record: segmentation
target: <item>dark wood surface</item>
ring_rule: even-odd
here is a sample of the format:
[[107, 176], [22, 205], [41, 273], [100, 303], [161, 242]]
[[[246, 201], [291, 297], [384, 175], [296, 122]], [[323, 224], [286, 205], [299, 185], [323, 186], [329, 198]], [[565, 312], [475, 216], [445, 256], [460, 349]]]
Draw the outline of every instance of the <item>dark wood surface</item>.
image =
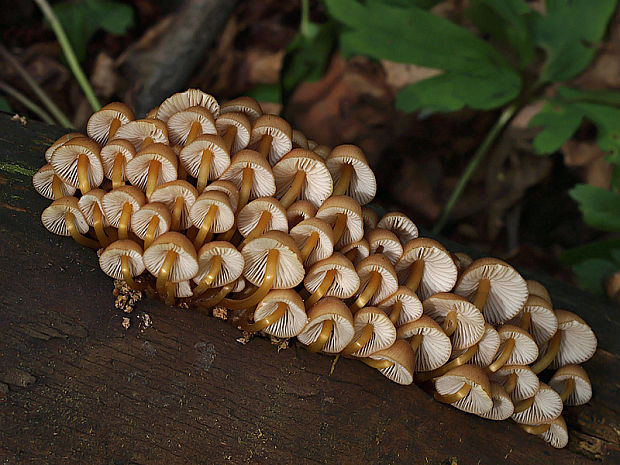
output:
[[[142, 301], [130, 316], [131, 326], [127, 330], [122, 327], [123, 312], [114, 307], [113, 282], [99, 270], [96, 254], [70, 240], [47, 233], [40, 223], [40, 213], [48, 203], [31, 188], [31, 176], [43, 162], [43, 150], [64, 131], [31, 121], [25, 126], [0, 113], [0, 274], [3, 286], [0, 298], [0, 464], [86, 463], [91, 464], [238, 464], [322, 463], [331, 464], [473, 464], [620, 463], [618, 402], [619, 364], [618, 306], [565, 285], [547, 281], [556, 306], [577, 312], [592, 325], [599, 339], [599, 350], [586, 366], [594, 385], [594, 399], [586, 406], [566, 410], [571, 439], [568, 448], [558, 451], [509, 422], [490, 422], [438, 403], [417, 386], [400, 386], [390, 382], [375, 370], [353, 360], [341, 359], [330, 376], [331, 358], [309, 353], [297, 345], [279, 352], [268, 340], [256, 338], [245, 346], [235, 341], [241, 334], [225, 322], [192, 311], [166, 307], [152, 300]], [[149, 327], [143, 323], [147, 313], [153, 323]]]

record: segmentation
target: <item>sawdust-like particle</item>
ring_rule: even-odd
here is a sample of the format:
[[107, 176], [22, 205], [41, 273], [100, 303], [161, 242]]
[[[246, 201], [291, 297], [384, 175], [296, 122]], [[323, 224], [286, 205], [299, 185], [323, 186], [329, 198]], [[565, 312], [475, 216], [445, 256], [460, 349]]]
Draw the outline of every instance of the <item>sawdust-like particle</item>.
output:
[[127, 317], [123, 317], [122, 324], [122, 326], [126, 329], [128, 329], [130, 326], [130, 319]]

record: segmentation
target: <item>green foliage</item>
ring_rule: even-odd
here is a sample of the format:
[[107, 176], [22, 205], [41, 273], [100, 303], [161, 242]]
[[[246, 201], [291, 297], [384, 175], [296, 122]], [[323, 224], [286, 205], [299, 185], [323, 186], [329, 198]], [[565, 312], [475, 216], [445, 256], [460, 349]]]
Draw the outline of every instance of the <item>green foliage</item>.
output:
[[261, 102], [281, 103], [281, 94], [282, 92], [280, 84], [257, 84], [245, 94], [250, 96]]
[[604, 281], [608, 278], [620, 268], [620, 261], [598, 258], [589, 258], [576, 264], [572, 269], [578, 281], [583, 288], [595, 293], [604, 293]]
[[53, 9], [64, 29], [79, 61], [83, 61], [86, 57], [87, 45], [92, 36], [99, 30], [103, 30], [112, 34], [119, 35], [125, 34], [129, 28], [133, 26], [134, 21], [132, 8], [125, 4], [113, 1], [95, 0], [75, 0], [54, 4]]
[[5, 97], [0, 96], [0, 111], [3, 111], [8, 113], [12, 112], [12, 110], [8, 101]]

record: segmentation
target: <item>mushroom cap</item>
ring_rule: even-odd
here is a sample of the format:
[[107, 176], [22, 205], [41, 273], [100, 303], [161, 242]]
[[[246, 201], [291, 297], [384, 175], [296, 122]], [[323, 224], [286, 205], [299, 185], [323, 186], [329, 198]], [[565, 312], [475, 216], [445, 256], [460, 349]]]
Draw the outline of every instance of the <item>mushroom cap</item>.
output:
[[534, 396], [534, 400], [531, 406], [521, 412], [512, 414], [512, 419], [518, 423], [528, 425], [537, 425], [543, 423], [548, 423], [560, 416], [563, 408], [563, 404], [559, 395], [551, 388], [547, 384], [540, 382], [538, 390]]
[[157, 119], [146, 118], [129, 122], [120, 127], [113, 138], [113, 140], [118, 139], [124, 139], [133, 144], [136, 150], [140, 150], [146, 138], [151, 138], [154, 143], [168, 144], [168, 134], [166, 124], [158, 119]]
[[154, 235], [155, 238], [169, 231], [171, 224], [171, 216], [170, 212], [165, 204], [157, 202], [151, 202], [144, 205], [137, 211], [132, 214], [131, 221], [131, 230], [141, 239], [145, 239], [150, 222], [155, 215], [160, 219]]
[[114, 279], [123, 279], [122, 266], [121, 261], [123, 255], [127, 255], [129, 259], [129, 269], [132, 277], [137, 276], [144, 272], [145, 268], [143, 260], [143, 252], [142, 247], [131, 240], [117, 240], [106, 247], [99, 258], [99, 263], [103, 272]]
[[305, 272], [301, 260], [301, 255], [294, 241], [285, 233], [281, 231], [268, 231], [261, 236], [246, 243], [241, 252], [245, 261], [245, 265], [243, 274], [246, 279], [256, 286], [260, 286], [264, 278], [267, 256], [270, 250], [274, 249], [279, 251], [277, 262], [277, 266], [273, 288], [280, 289], [293, 288], [303, 281]]
[[288, 338], [297, 336], [302, 330], [306, 324], [307, 318], [304, 303], [298, 293], [291, 289], [271, 290], [262, 300], [258, 305], [254, 313], [254, 320], [257, 321], [265, 318], [272, 314], [278, 307], [279, 303], [285, 303], [287, 308], [283, 316], [262, 330], [266, 333], [281, 338]]
[[361, 149], [354, 145], [346, 144], [335, 147], [325, 161], [332, 176], [334, 185], [336, 185], [340, 179], [342, 171], [344, 165], [348, 164], [353, 167], [353, 173], [348, 187], [345, 194], [351, 197], [361, 204], [364, 205], [368, 203], [375, 197], [377, 188], [375, 175], [369, 166], [365, 156]]
[[99, 110], [92, 114], [88, 120], [86, 129], [88, 136], [103, 146], [108, 141], [109, 130], [113, 120], [118, 119], [123, 125], [131, 121], [135, 120], [135, 115], [131, 108], [122, 102], [113, 102], [104, 106]]
[[250, 141], [251, 131], [251, 122], [245, 114], [238, 112], [229, 112], [227, 113], [222, 113], [215, 122], [217, 133], [223, 138], [229, 127], [235, 126], [236, 132], [230, 151], [234, 153], [247, 147]]
[[[49, 163], [42, 166], [33, 176], [32, 183], [33, 181], [33, 186], [38, 193], [47, 199], [54, 200], [54, 195], [52, 187], [53, 179], [55, 174], [52, 166]], [[61, 189], [63, 196], [72, 196], [76, 192], [76, 188], [61, 181]]]
[[229, 166], [231, 162], [229, 154], [224, 141], [221, 137], [215, 134], [203, 134], [195, 139], [181, 150], [179, 157], [180, 162], [187, 172], [194, 177], [197, 178], [199, 174], [203, 154], [205, 150], [213, 154], [209, 167], [208, 180], [218, 179], [226, 170]]
[[462, 252], [455, 252], [451, 254], [454, 261], [457, 267], [458, 273], [459, 275], [469, 267], [474, 260], [468, 255]]
[[549, 386], [555, 390], [559, 395], [563, 392], [569, 379], [574, 379], [574, 387], [573, 391], [570, 395], [564, 402], [567, 406], [577, 406], [582, 405], [590, 401], [592, 396], [592, 387], [590, 379], [585, 370], [580, 365], [567, 365], [558, 369], [549, 381]]
[[336, 297], [342, 299], [346, 299], [352, 296], [358, 290], [360, 281], [353, 265], [348, 259], [341, 254], [336, 252], [332, 255], [315, 263], [310, 268], [304, 278], [304, 285], [307, 291], [311, 293], [315, 292], [324, 279], [327, 272], [331, 270], [335, 270], [335, 274], [333, 282], [325, 294], [328, 297]]
[[327, 146], [323, 145], [318, 145], [313, 148], [310, 148], [310, 140], [309, 142], [309, 148], [315, 153], [320, 156], [324, 159], [328, 158], [331, 152], [331, 148]]
[[502, 385], [491, 381], [490, 383], [491, 389], [491, 397], [493, 401], [493, 406], [490, 411], [479, 414], [481, 417], [492, 420], [505, 420], [511, 417], [514, 412], [514, 406], [510, 397]]
[[403, 340], [396, 340], [392, 346], [370, 354], [368, 357], [375, 360], [387, 360], [394, 364], [386, 368], [378, 370], [389, 379], [399, 384], [408, 385], [413, 382], [414, 363], [414, 354], [410, 344]]
[[323, 159], [307, 149], [297, 148], [292, 150], [281, 158], [273, 167], [273, 172], [276, 184], [276, 197], [279, 199], [286, 194], [293, 182], [298, 171], [303, 171], [305, 175], [304, 181], [298, 197], [309, 201], [318, 209], [331, 194], [333, 190], [332, 179]]
[[315, 231], [318, 235], [318, 242], [306, 259], [305, 264], [306, 267], [311, 266], [319, 261], [332, 256], [334, 247], [333, 238], [333, 233], [331, 228], [328, 224], [321, 220], [316, 218], [310, 218], [302, 221], [292, 228], [289, 233], [300, 250], [301, 250], [308, 239]]
[[339, 249], [350, 243], [358, 241], [362, 239], [364, 233], [361, 212], [361, 207], [357, 201], [347, 196], [332, 196], [323, 203], [317, 211], [316, 218], [323, 220], [331, 226], [335, 225], [338, 214], [345, 214], [347, 218], [345, 227], [342, 236], [335, 245], [336, 249]]
[[515, 343], [514, 348], [509, 358], [505, 363], [512, 365], [528, 365], [536, 361], [538, 357], [538, 347], [530, 334], [519, 327], [507, 324], [504, 324], [497, 329], [500, 339], [500, 347], [497, 354], [502, 352], [507, 340], [514, 339]]
[[558, 328], [558, 321], [550, 303], [542, 298], [538, 297], [534, 295], [530, 295], [527, 300], [524, 307], [520, 313], [514, 318], [509, 323], [519, 326], [525, 312], [529, 312], [531, 318], [529, 332], [539, 346], [550, 340], [556, 332]]
[[416, 238], [406, 243], [403, 248], [403, 253], [401, 258], [395, 267], [397, 273], [401, 284], [405, 284], [409, 275], [411, 266], [416, 260], [424, 260], [424, 267], [422, 277], [417, 292], [421, 300], [423, 300], [432, 295], [439, 292], [450, 292], [454, 286], [457, 278], [457, 271], [456, 266], [449, 253], [439, 242], [429, 238]]
[[306, 136], [299, 130], [293, 128], [291, 136], [292, 141], [293, 149], [298, 148], [309, 149], [308, 140]]
[[472, 301], [475, 297], [480, 280], [486, 278], [491, 282], [488, 297], [482, 311], [486, 321], [492, 324], [499, 324], [509, 320], [518, 314], [523, 307], [528, 297], [527, 285], [522, 277], [513, 267], [499, 259], [491, 258], [484, 258], [476, 260], [463, 272], [455, 286], [454, 292]]
[[174, 94], [162, 102], [158, 108], [157, 115], [157, 119], [166, 123], [172, 115], [178, 112], [194, 106], [200, 106], [206, 108], [211, 114], [213, 118], [219, 117], [220, 107], [217, 101], [213, 96], [198, 89], [188, 89], [188, 90]]
[[252, 123], [263, 114], [262, 108], [257, 100], [248, 96], [241, 96], [221, 105], [221, 113], [224, 114], [232, 112], [239, 112], [245, 114]]
[[533, 397], [538, 392], [540, 383], [538, 376], [533, 372], [529, 366], [525, 365], [505, 365], [496, 372], [490, 374], [490, 379], [493, 381], [505, 386], [509, 380], [510, 375], [514, 373], [516, 376], [516, 385], [510, 396], [514, 403]]
[[49, 163], [52, 155], [55, 150], [60, 146], [66, 142], [72, 139], [77, 137], [84, 138], [84, 134], [77, 132], [70, 132], [60, 137], [54, 142], [53, 142], [51, 146], [46, 149], [45, 154], [45, 159], [47, 163]]
[[130, 204], [132, 208], [132, 215], [142, 207], [146, 203], [146, 199], [144, 193], [134, 186], [124, 185], [110, 191], [105, 194], [102, 201], [103, 211], [110, 224], [115, 227], [118, 227], [122, 214], [123, 208], [126, 203]]
[[210, 287], [215, 288], [222, 287], [235, 281], [241, 276], [244, 266], [244, 259], [242, 255], [231, 243], [223, 241], [212, 241], [202, 246], [198, 253], [198, 259], [199, 269], [194, 279], [194, 283], [198, 284], [202, 281], [211, 268], [213, 260], [216, 256], [222, 256], [221, 269]]
[[205, 190], [203, 193], [207, 191], [216, 191], [221, 192], [227, 195], [232, 209], [234, 213], [236, 213], [239, 200], [239, 191], [233, 183], [229, 181], [221, 180], [216, 180], [206, 186]]
[[250, 199], [261, 197], [267, 197], [275, 195], [276, 189], [274, 175], [268, 162], [258, 152], [251, 150], [245, 149], [236, 153], [231, 159], [230, 167], [222, 174], [220, 179], [230, 181], [235, 185], [237, 189], [241, 189], [243, 174], [243, 170], [248, 167], [253, 169], [252, 185], [250, 195]]
[[56, 175], [64, 182], [76, 188], [79, 188], [78, 173], [77, 168], [79, 155], [83, 154], [87, 156], [89, 161], [87, 169], [88, 180], [91, 188], [95, 188], [101, 184], [104, 176], [99, 145], [93, 140], [83, 137], [76, 137], [57, 147], [53, 153], [50, 162]]
[[93, 226], [93, 216], [96, 204], [99, 208], [102, 216], [101, 221], [104, 228], [110, 225], [110, 224], [104, 212], [103, 205], [103, 199], [106, 193], [103, 189], [92, 189], [87, 193], [81, 196], [81, 197], [78, 201], [78, 205], [89, 226]]
[[288, 232], [288, 221], [286, 215], [286, 211], [276, 199], [272, 197], [261, 197], [250, 202], [241, 209], [237, 216], [237, 226], [239, 231], [243, 237], [247, 237], [256, 227], [264, 212], [270, 213], [270, 218], [265, 231], [276, 230], [284, 232]]
[[187, 298], [193, 296], [193, 292], [191, 286], [190, 280], [186, 280], [174, 283], [175, 289], [175, 298]]
[[362, 214], [364, 229], [366, 231], [370, 231], [377, 228], [377, 226], [379, 219], [377, 213], [371, 208], [366, 205], [362, 207]]
[[381, 253], [387, 257], [390, 262], [394, 265], [396, 264], [402, 255], [403, 248], [397, 236], [393, 233], [385, 229], [374, 229], [367, 232], [366, 237], [369, 244], [371, 254], [375, 254], [379, 247], [383, 247], [383, 251]]
[[423, 313], [423, 306], [417, 295], [408, 288], [404, 286], [399, 286], [397, 291], [385, 299], [378, 303], [378, 307], [384, 309], [392, 309], [396, 302], [401, 302], [402, 306], [400, 314], [395, 326], [398, 327], [409, 322], [417, 320]]
[[87, 222], [79, 208], [77, 198], [68, 196], [55, 200], [42, 212], [41, 219], [44, 226], [47, 230], [55, 234], [63, 236], [69, 236], [70, 234], [67, 228], [65, 220], [65, 213], [69, 212], [73, 214], [75, 227], [81, 234], [85, 234], [90, 229]]
[[308, 147], [310, 150], [314, 150], [319, 144], [315, 141], [311, 139], [307, 139]]
[[479, 415], [490, 411], [493, 407], [493, 403], [490, 383], [486, 374], [481, 368], [473, 365], [462, 365], [451, 370], [442, 376], [435, 379], [435, 388], [440, 395], [447, 395], [455, 393], [462, 388], [464, 384], [471, 384], [471, 389], [467, 395], [458, 401], [450, 404], [459, 409], [471, 413]]
[[317, 209], [312, 203], [306, 200], [297, 200], [287, 208], [287, 216], [289, 224], [293, 227], [301, 221], [311, 218], [313, 218], [316, 214]]
[[192, 222], [196, 228], [200, 228], [211, 206], [217, 206], [217, 211], [215, 214], [211, 228], [214, 233], [222, 233], [228, 231], [233, 227], [235, 218], [233, 210], [230, 204], [229, 197], [223, 192], [213, 190], [209, 191], [205, 190], [196, 200], [189, 212], [190, 217]]
[[490, 365], [495, 358], [500, 346], [500, 338], [498, 333], [493, 326], [485, 322], [483, 335], [478, 344], [478, 349], [472, 358], [468, 363], [483, 367]]
[[361, 294], [371, 277], [372, 272], [378, 272], [381, 276], [381, 280], [379, 286], [368, 303], [371, 305], [375, 305], [388, 297], [398, 290], [398, 280], [394, 268], [387, 258], [379, 254], [374, 254], [364, 259], [357, 265], [356, 270], [360, 278], [360, 286], [358, 294]]
[[416, 320], [406, 323], [398, 327], [396, 336], [400, 339], [408, 339], [416, 335], [423, 335], [422, 340], [415, 354], [415, 371], [430, 371], [440, 367], [448, 361], [451, 353], [451, 343], [449, 339], [438, 324], [429, 317], [423, 315]]
[[170, 142], [177, 145], [184, 145], [187, 141], [189, 134], [194, 123], [200, 123], [200, 134], [217, 134], [214, 118], [208, 110], [200, 106], [193, 106], [175, 113], [171, 115], [167, 122], [167, 126]]
[[453, 350], [461, 350], [472, 346], [478, 342], [484, 336], [485, 322], [483, 316], [475, 306], [464, 298], [454, 294], [448, 293], [437, 293], [424, 300], [423, 305], [424, 313], [435, 320], [439, 325], [443, 324], [448, 314], [453, 311], [457, 314], [457, 327], [451, 337], [451, 341]]
[[404, 214], [399, 212], [391, 212], [384, 215], [378, 223], [376, 227], [392, 231], [398, 237], [402, 244], [405, 244], [413, 239], [417, 238], [419, 234], [418, 229], [411, 219]]
[[101, 148], [100, 155], [102, 161], [105, 178], [112, 179], [114, 163], [118, 154], [124, 155], [125, 163], [122, 168], [122, 176], [124, 180], [126, 176], [125, 171], [125, 164], [131, 160], [136, 155], [136, 149], [132, 143], [123, 139], [113, 139], [107, 143], [104, 147]]
[[321, 352], [329, 354], [335, 354], [341, 352], [351, 341], [354, 335], [353, 317], [348, 307], [339, 299], [332, 297], [325, 297], [312, 306], [307, 313], [308, 322], [297, 338], [302, 344], [309, 345], [316, 341], [323, 327], [322, 323], [327, 320], [332, 320], [334, 325], [331, 333]]
[[175, 232], [167, 232], [156, 238], [148, 249], [144, 251], [143, 258], [146, 269], [156, 277], [159, 273], [160, 269], [163, 264], [168, 252], [171, 250], [175, 251], [178, 255], [170, 271], [168, 281], [175, 283], [191, 279], [197, 274], [199, 268], [195, 248], [189, 239], [181, 233]]
[[[562, 331], [562, 337], [560, 347], [558, 353], [549, 368], [559, 368], [566, 365], [573, 364], [580, 364], [590, 359], [595, 353], [597, 346], [597, 340], [595, 334], [585, 321], [575, 314], [564, 310], [555, 310], [556, 316], [558, 320], [558, 331]], [[540, 350], [541, 355], [545, 353], [548, 343], [546, 343]]]
[[154, 160], [161, 163], [161, 168], [159, 171], [157, 179], [157, 186], [177, 179], [178, 160], [176, 155], [173, 150], [169, 146], [159, 143], [154, 143], [139, 151], [134, 158], [127, 163], [126, 168], [126, 175], [131, 184], [142, 190], [146, 189], [150, 162]]
[[551, 421], [549, 424], [550, 425], [548, 430], [540, 435], [539, 436], [553, 447], [556, 448], [563, 448], [567, 445], [569, 436], [567, 426], [564, 418], [560, 415], [559, 417]]
[[173, 212], [176, 200], [180, 197], [184, 200], [179, 225], [179, 229], [187, 229], [192, 225], [192, 221], [190, 217], [190, 211], [198, 196], [198, 192], [194, 186], [188, 182], [183, 180], [174, 180], [160, 185], [155, 188], [149, 200], [152, 202], [159, 202], [165, 204], [171, 213]]
[[363, 259], [367, 258], [370, 254], [370, 247], [368, 242], [364, 237], [360, 240], [343, 246], [340, 250], [341, 253], [345, 254], [354, 249], [358, 250], [354, 258], [353, 263], [357, 266]]
[[284, 155], [291, 151], [292, 147], [292, 129], [289, 124], [284, 119], [274, 115], [264, 114], [256, 119], [253, 124], [249, 146], [256, 149], [260, 143], [261, 138], [265, 135], [269, 135], [273, 137], [268, 156], [269, 163], [273, 165], [279, 161]]
[[157, 107], [154, 107], [147, 112], [145, 118], [152, 119], [156, 119], [157, 117], [157, 112], [159, 108], [159, 106], [155, 106]]
[[352, 354], [354, 357], [364, 357], [368, 355], [391, 346], [396, 340], [396, 330], [392, 322], [382, 309], [375, 307], [364, 307], [355, 314], [354, 319], [355, 339], [360, 337], [365, 327], [370, 323], [373, 327], [373, 332], [369, 341], [360, 349]]
[[542, 284], [537, 281], [533, 280], [526, 280], [526, 284], [528, 289], [529, 296], [536, 296], [541, 298], [548, 302], [551, 307], [552, 305], [552, 301], [550, 295], [547, 290]]

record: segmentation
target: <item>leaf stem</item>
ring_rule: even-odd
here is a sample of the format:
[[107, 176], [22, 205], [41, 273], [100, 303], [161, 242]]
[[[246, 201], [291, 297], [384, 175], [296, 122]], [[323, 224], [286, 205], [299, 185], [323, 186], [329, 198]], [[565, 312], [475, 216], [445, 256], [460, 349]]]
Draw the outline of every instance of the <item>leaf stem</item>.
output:
[[69, 65], [77, 81], [94, 111], [98, 111], [101, 106], [87, 78], [81, 68], [68, 38], [60, 22], [47, 1], [48, 0], [34, 0], [39, 7], [50, 24], [60, 44]]
[[300, 31], [302, 36], [307, 37], [308, 33], [309, 23], [309, 0], [301, 0], [301, 5], [302, 7], [301, 12], [301, 16]]
[[454, 189], [445, 205], [439, 218], [432, 230], [432, 234], [438, 234], [443, 228], [448, 220], [453, 209], [468, 183], [473, 174], [484, 158], [497, 138], [515, 114], [518, 108], [518, 104], [513, 104], [504, 110], [487, 134], [485, 138], [474, 154], [461, 176], [457, 185]]
[[40, 117], [42, 121], [43, 121], [49, 124], [56, 124], [53, 118], [42, 108], [16, 89], [11, 86], [3, 81], [0, 81], [0, 90], [1, 90], [21, 103], [31, 111]]

